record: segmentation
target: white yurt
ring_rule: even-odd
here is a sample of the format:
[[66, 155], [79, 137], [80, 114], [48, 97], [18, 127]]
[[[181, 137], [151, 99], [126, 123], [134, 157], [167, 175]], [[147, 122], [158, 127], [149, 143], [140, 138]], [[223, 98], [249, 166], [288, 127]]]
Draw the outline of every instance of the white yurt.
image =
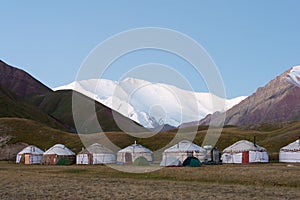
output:
[[185, 140], [182, 141], [167, 149], [163, 152], [163, 157], [162, 162], [169, 159], [167, 158], [172, 156], [178, 158], [181, 163], [183, 163], [183, 162], [187, 157], [192, 156], [196, 157], [199, 161], [204, 162], [206, 157], [206, 150], [203, 148], [189, 141]]
[[281, 148], [279, 154], [279, 162], [300, 162], [300, 139], [299, 139], [294, 142], [286, 146]]
[[76, 159], [75, 153], [73, 152], [65, 146], [61, 144], [56, 144], [47, 150], [43, 155], [42, 164], [53, 165], [67, 165], [74, 164]]
[[258, 145], [246, 140], [241, 140], [226, 148], [223, 151], [221, 159], [223, 163], [242, 163], [246, 164], [247, 163], [268, 162], [269, 160], [268, 154], [266, 149]]
[[119, 163], [128, 164], [132, 164], [136, 158], [143, 157], [150, 163], [154, 162], [153, 161], [153, 152], [147, 148], [146, 148], [139, 144], [136, 144], [136, 141], [135, 144], [129, 146], [117, 152], [117, 162]]
[[181, 166], [182, 164], [181, 162], [177, 157], [173, 156], [167, 156], [161, 161], [160, 166], [165, 167], [170, 167]]
[[16, 159], [16, 163], [31, 164], [40, 164], [42, 160], [44, 151], [43, 151], [37, 147], [32, 145], [29, 146], [25, 148], [17, 154]]
[[102, 144], [95, 143], [78, 153], [76, 157], [76, 164], [109, 164], [114, 163], [116, 162], [116, 158], [114, 153], [109, 149], [101, 145]]

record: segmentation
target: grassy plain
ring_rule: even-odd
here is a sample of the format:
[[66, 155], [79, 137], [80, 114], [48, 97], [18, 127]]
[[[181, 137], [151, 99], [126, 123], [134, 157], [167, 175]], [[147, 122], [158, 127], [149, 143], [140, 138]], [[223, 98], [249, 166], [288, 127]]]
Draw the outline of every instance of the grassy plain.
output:
[[80, 166], [76, 165], [68, 166], [45, 166], [39, 165], [29, 166], [13, 164], [9, 164], [6, 162], [0, 162], [0, 199], [86, 199], [90, 198], [95, 199], [200, 199], [204, 198], [209, 199], [300, 199], [300, 164], [294, 164], [290, 165], [282, 163], [239, 165], [229, 165], [207, 166], [196, 168], [164, 168], [160, 170], [148, 173], [127, 173], [115, 170], [106, 166]]

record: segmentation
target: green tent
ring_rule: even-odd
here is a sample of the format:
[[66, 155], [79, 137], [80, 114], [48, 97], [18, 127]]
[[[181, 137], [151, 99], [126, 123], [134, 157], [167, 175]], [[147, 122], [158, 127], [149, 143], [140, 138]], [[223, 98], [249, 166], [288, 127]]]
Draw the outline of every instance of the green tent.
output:
[[133, 165], [138, 166], [149, 166], [149, 162], [148, 161], [145, 157], [141, 156], [137, 158], [136, 158], [133, 163]]
[[188, 157], [184, 160], [183, 165], [183, 166], [188, 167], [200, 167], [202, 165], [200, 161], [199, 162], [198, 158], [191, 156], [189, 157]]
[[70, 165], [71, 163], [67, 158], [63, 157], [61, 158], [60, 158], [58, 162], [57, 161], [56, 165]]

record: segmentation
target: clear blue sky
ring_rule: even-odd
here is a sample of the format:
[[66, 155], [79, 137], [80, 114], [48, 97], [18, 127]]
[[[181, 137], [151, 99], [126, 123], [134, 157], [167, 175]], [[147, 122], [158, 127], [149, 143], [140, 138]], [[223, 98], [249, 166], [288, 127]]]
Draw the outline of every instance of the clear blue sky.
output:
[[[219, 68], [226, 88], [228, 98], [244, 95], [250, 95], [259, 87], [264, 85], [270, 80], [296, 64], [300, 64], [300, 17], [299, 13], [300, 1], [294, 0], [260, 0], [242, 1], [238, 0], [226, 1], [146, 1], [139, 0], [135, 1], [52, 1], [21, 1], [7, 0], [0, 3], [1, 10], [0, 15], [0, 59], [12, 65], [25, 70], [50, 87], [54, 87], [66, 84], [74, 80], [81, 64], [91, 50], [98, 44], [110, 36], [129, 29], [143, 27], [161, 27], [173, 29], [188, 35], [194, 39], [205, 48]], [[165, 63], [169, 55], [165, 58], [150, 51], [148, 55], [143, 57], [144, 53], [128, 57], [118, 61], [120, 66], [136, 65], [151, 62], [160, 62], [164, 64], [177, 65], [186, 64], [175, 59], [169, 63]], [[206, 90], [192, 77], [187, 77], [196, 90]], [[104, 78], [118, 79], [118, 67], [113, 71]]]

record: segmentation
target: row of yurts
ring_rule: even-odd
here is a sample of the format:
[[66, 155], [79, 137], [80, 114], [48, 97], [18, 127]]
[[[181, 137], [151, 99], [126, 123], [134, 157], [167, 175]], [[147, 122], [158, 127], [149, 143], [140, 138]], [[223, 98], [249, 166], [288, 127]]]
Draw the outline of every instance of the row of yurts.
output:
[[[114, 163], [121, 164], [148, 163], [153, 163], [153, 152], [139, 144], [135, 143], [117, 152], [117, 158], [111, 150], [97, 143], [95, 143], [78, 153], [77, 155], [62, 144], [56, 144], [45, 152], [33, 145], [27, 147], [17, 154], [16, 163], [33, 164], [47, 164], [53, 165], [58, 164], [62, 165], [69, 164], [110, 164]], [[160, 166], [179, 166], [183, 164], [187, 161], [190, 162], [190, 158], [205, 162], [209, 161], [218, 163], [219, 159], [219, 153], [217, 149], [210, 146], [207, 146], [203, 148], [189, 141], [184, 140], [167, 149], [163, 153], [163, 157]], [[241, 140], [224, 149], [221, 158], [222, 163], [245, 163], [268, 162], [269, 160], [267, 151], [265, 148], [246, 140]], [[300, 162], [300, 138], [294, 142], [280, 149], [279, 158], [279, 162]]]

